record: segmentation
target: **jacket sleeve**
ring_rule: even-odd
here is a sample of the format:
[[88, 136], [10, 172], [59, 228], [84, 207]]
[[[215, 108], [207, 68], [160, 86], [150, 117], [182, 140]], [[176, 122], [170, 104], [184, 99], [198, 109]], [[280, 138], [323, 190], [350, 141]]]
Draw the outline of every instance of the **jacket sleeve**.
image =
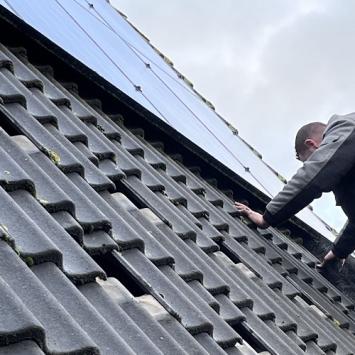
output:
[[341, 258], [345, 258], [355, 250], [355, 223], [350, 221], [349, 221], [347, 225], [340, 236], [334, 243], [332, 249], [333, 253], [338, 257]]
[[326, 129], [321, 145], [309, 158], [284, 187], [282, 191], [270, 201], [263, 216], [265, 220], [269, 225], [274, 226], [291, 217], [306, 206], [315, 199], [320, 197], [323, 192], [328, 192], [332, 190], [354, 165], [355, 161], [355, 114], [351, 114], [346, 116], [333, 116], [330, 120]]

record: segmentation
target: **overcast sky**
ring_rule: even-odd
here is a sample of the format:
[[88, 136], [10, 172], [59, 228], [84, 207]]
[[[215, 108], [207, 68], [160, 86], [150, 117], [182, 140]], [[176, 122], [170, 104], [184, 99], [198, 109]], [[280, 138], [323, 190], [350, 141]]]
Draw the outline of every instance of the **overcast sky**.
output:
[[[355, 37], [355, 0], [221, 0], [217, 1], [187, 0], [111, 0], [128, 18], [138, 28], [149, 38], [151, 42], [173, 61], [176, 68], [191, 80], [197, 90], [215, 105], [216, 111], [237, 128], [241, 136], [257, 149], [263, 156], [264, 160], [289, 179], [300, 165], [294, 158], [294, 134], [300, 126], [310, 121], [327, 121], [334, 113], [343, 114], [355, 111], [355, 50], [353, 45]], [[319, 215], [336, 228], [340, 229], [346, 219], [339, 208], [335, 208], [333, 197], [329, 196], [312, 204]]]

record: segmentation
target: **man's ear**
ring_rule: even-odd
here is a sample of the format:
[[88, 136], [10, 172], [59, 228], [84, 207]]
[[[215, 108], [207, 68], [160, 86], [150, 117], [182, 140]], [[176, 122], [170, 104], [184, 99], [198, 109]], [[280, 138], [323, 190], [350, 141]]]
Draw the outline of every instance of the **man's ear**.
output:
[[316, 141], [310, 138], [309, 138], [305, 140], [305, 145], [309, 148], [317, 147], [317, 143], [315, 142]]

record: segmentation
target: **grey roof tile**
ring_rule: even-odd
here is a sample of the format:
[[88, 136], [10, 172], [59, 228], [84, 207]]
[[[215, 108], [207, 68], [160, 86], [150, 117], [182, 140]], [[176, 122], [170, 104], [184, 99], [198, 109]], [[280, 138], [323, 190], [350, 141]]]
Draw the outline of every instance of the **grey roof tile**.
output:
[[[135, 322], [152, 342], [162, 350], [164, 354], [186, 354], [180, 346], [181, 345], [185, 346], [187, 342], [194, 344], [194, 340], [181, 324], [174, 318], [154, 299], [150, 296], [147, 295], [143, 297], [134, 298], [124, 286], [115, 278], [108, 278], [108, 281], [99, 281], [114, 302], [119, 305], [122, 310]], [[170, 322], [175, 324], [176, 333], [183, 334], [184, 341], [176, 341], [177, 336], [169, 336], [166, 329], [159, 323], [163, 323], [162, 320], [167, 318], [171, 321]]]
[[105, 318], [105, 319], [127, 343], [135, 353], [146, 354], [163, 354], [159, 349], [144, 333], [134, 321], [120, 308], [118, 304], [114, 302], [98, 283], [93, 282], [79, 287], [80, 292], [86, 297], [95, 308], [99, 314]]
[[48, 73], [53, 73], [53, 68], [49, 66], [35, 66], [28, 62], [27, 57], [21, 56], [17, 59], [22, 61], [36, 76], [43, 84], [43, 90], [46, 96], [54, 103], [60, 105], [66, 105], [71, 108], [71, 103], [67, 95], [62, 91], [57, 88], [47, 77], [47, 76], [43, 74], [52, 75]]
[[52, 217], [48, 213], [28, 192], [22, 190], [10, 193], [10, 195], [18, 205], [52, 242], [59, 249], [63, 256], [63, 269], [66, 275], [68, 275], [74, 283], [80, 283], [92, 281], [97, 277], [105, 277], [105, 273], [92, 259]]
[[[180, 181], [176, 182], [174, 179], [170, 178], [171, 182], [172, 180], [175, 187], [184, 195], [190, 205], [195, 205], [194, 208], [196, 212], [189, 208], [189, 209], [194, 215], [198, 217], [204, 215], [208, 217], [210, 212], [203, 199], [198, 199], [196, 195], [198, 195], [197, 194], [189, 189], [184, 182]], [[219, 224], [218, 222], [215, 224]]]
[[91, 255], [97, 255], [104, 254], [113, 250], [118, 250], [118, 245], [112, 238], [109, 234], [102, 230], [94, 230], [94, 231], [83, 234], [83, 246], [86, 251]]
[[188, 224], [178, 211], [173, 210], [173, 205], [160, 193], [155, 194], [144, 185], [137, 177], [133, 176], [128, 176], [126, 180], [122, 181], [122, 184], [130, 191], [134, 193], [137, 198], [146, 206], [152, 209], [162, 220], [167, 221], [172, 225], [175, 232], [180, 235], [184, 238], [191, 238], [196, 240], [196, 233], [193, 226]]
[[278, 262], [282, 256], [281, 257], [280, 252], [277, 248], [273, 247], [272, 243], [268, 243], [264, 238], [260, 238], [254, 231], [249, 229], [246, 225], [239, 220], [230, 216], [223, 211], [221, 207], [216, 207], [213, 211], [217, 214], [222, 218], [224, 218], [229, 227], [229, 231], [228, 232], [233, 238], [239, 242], [247, 242], [249, 248], [257, 252], [265, 254], [267, 260], [271, 262]]
[[[317, 346], [317, 344], [311, 341], [306, 343], [306, 348], [305, 352], [306, 354], [323, 355], [325, 354], [325, 352]], [[328, 355], [328, 352], [327, 353]]]
[[320, 292], [316, 292], [311, 286], [303, 281], [298, 279], [295, 275], [290, 275], [291, 279], [297, 284], [297, 286], [301, 288], [304, 295], [314, 304], [319, 308], [326, 314], [332, 317], [338, 322], [340, 327], [345, 328], [349, 328], [349, 323], [353, 321], [338, 309], [330, 302]]
[[35, 186], [32, 180], [27, 174], [13, 159], [6, 151], [0, 148], [0, 185], [8, 191], [12, 191], [18, 189], [23, 189], [28, 191], [35, 195]]
[[[273, 267], [269, 270], [272, 274], [271, 276], [278, 278], [282, 285], [282, 291], [284, 295], [291, 298], [300, 293], [299, 292], [299, 291], [287, 277], [289, 273], [296, 273], [297, 271], [293, 266], [288, 268], [286, 264], [286, 269], [282, 266], [285, 264], [283, 259], [282, 265], [275, 263], [271, 265]], [[275, 284], [270, 284], [274, 286]], [[278, 286], [277, 282], [276, 286]]]
[[89, 149], [86, 144], [85, 144], [81, 141], [74, 141], [76, 142], [72, 142], [75, 147], [79, 150], [80, 150], [82, 154], [84, 154], [86, 158], [92, 162], [95, 166], [99, 166], [99, 160]]
[[246, 316], [247, 320], [244, 324], [244, 327], [251, 330], [258, 341], [264, 345], [266, 349], [272, 353], [281, 354], [301, 354], [304, 352], [284, 333], [270, 320], [263, 321], [258, 317], [251, 310], [247, 309], [244, 312]]
[[347, 347], [349, 346], [349, 342], [346, 338], [346, 334], [339, 328], [332, 323], [317, 314], [308, 304], [304, 304], [304, 301], [300, 302], [300, 299], [296, 299], [291, 302], [297, 305], [299, 309], [305, 308], [306, 313], [305, 320], [316, 326], [318, 335], [317, 344], [323, 351], [336, 350], [340, 353], [348, 353]]
[[[31, 158], [35, 161], [40, 168], [45, 171], [51, 180], [56, 182], [57, 186], [69, 196], [75, 205], [75, 218], [80, 224], [85, 231], [90, 231], [96, 229], [103, 229], [110, 230], [110, 223], [100, 211], [96, 208], [92, 202], [90, 202], [86, 196], [82, 194], [80, 190], [71, 182], [69, 178], [60, 172], [53, 163], [42, 154], [31, 154]], [[75, 173], [67, 175], [71, 178], [74, 178], [78, 174]]]
[[24, 95], [20, 92], [17, 89], [12, 83], [8, 80], [7, 75], [12, 75], [10, 70], [6, 69], [7, 68], [2, 67], [0, 71], [0, 96], [4, 103], [17, 103], [23, 106], [24, 107], [26, 107], [26, 99]]
[[[177, 286], [171, 281], [139, 251], [135, 249], [132, 249], [127, 251], [115, 252], [116, 260], [121, 263], [130, 271], [145, 290], [159, 300], [160, 303], [177, 317], [180, 318], [183, 325], [190, 333], [195, 334], [202, 332], [212, 332], [213, 327], [204, 314], [200, 313], [193, 303], [191, 303]], [[169, 266], [165, 266], [164, 268], [172, 269]]]
[[75, 320], [91, 339], [98, 347], [101, 353], [114, 355], [119, 354], [135, 354], [124, 340], [105, 320], [65, 276], [60, 271], [53, 263], [43, 263], [43, 264], [32, 267], [33, 272], [52, 294], [57, 300]]
[[[5, 68], [13, 72], [13, 64], [9, 57], [9, 56], [6, 55], [2, 49], [0, 52], [0, 66], [1, 68]], [[3, 49], [3, 46], [2, 47]]]
[[[64, 94], [69, 99], [71, 103], [71, 107], [75, 115], [81, 120], [87, 122], [91, 122], [95, 124], [97, 123], [97, 116], [96, 112], [87, 105], [85, 105], [82, 101], [77, 99], [75, 95], [69, 90], [56, 80], [53, 76], [47, 75], [47, 77], [51, 82], [54, 86], [56, 86], [58, 90]], [[49, 73], [44, 73], [47, 74]]]
[[289, 331], [285, 331], [285, 334], [296, 344], [304, 351], [305, 351], [307, 347], [304, 341], [299, 338], [295, 332], [296, 331], [290, 330]]
[[120, 143], [116, 141], [112, 141], [112, 149], [114, 150], [116, 157], [116, 161], [120, 169], [128, 176], [134, 175], [140, 178], [142, 174], [141, 170], [139, 166], [139, 163], [135, 162], [132, 156], [122, 147]]
[[63, 113], [63, 110], [61, 110], [48, 98], [38, 89], [36, 88], [31, 90], [32, 95], [38, 100], [43, 103], [48, 110], [54, 114], [57, 120], [58, 127], [62, 134], [71, 142], [78, 142], [78, 141], [88, 144], [88, 138], [86, 134], [74, 122], [76, 121], [71, 120], [68, 116]]
[[27, 340], [14, 344], [2, 347], [0, 347], [0, 355], [44, 355], [44, 353], [38, 346], [35, 342], [28, 340]]
[[137, 138], [131, 138], [130, 133], [133, 137], [135, 135], [127, 130], [122, 129], [121, 134], [121, 142], [125, 149], [135, 156], [139, 156], [144, 158], [145, 162], [151, 166], [155, 169], [161, 169], [165, 170], [166, 168], [164, 162], [158, 159], [156, 155], [149, 150], [147, 150], [145, 145], [140, 143]]
[[143, 296], [138, 298], [140, 305], [144, 306], [148, 311], [164, 328], [173, 338], [177, 340], [181, 347], [183, 352], [204, 355], [208, 353], [199, 343], [198, 339], [208, 337], [210, 342], [216, 345], [216, 344], [209, 334], [204, 332], [203, 333], [199, 333], [192, 337], [181, 324], [164, 309], [155, 299], [150, 296]]
[[36, 156], [46, 159], [33, 143], [23, 136], [14, 136], [10, 138], [1, 128], [0, 130], [0, 144], [18, 165], [24, 169], [34, 183], [36, 192], [36, 197], [49, 212], [63, 211], [67, 211], [74, 215], [74, 204], [66, 193], [58, 187], [56, 183], [47, 175], [45, 171], [40, 168], [32, 158]]
[[225, 224], [220, 224], [216, 226], [214, 223], [210, 223], [210, 221], [204, 216], [205, 217], [200, 217], [198, 220], [201, 225], [201, 228], [204, 234], [214, 241], [218, 244], [219, 243], [224, 239], [222, 234], [221, 233], [222, 230], [227, 230], [229, 225]]
[[[318, 338], [318, 335], [306, 320], [307, 317], [302, 309], [295, 307], [291, 301], [280, 292], [272, 290], [266, 286], [259, 280], [249, 282], [250, 287], [254, 288], [254, 292], [259, 291], [263, 299], [275, 312], [276, 317], [275, 322], [282, 329], [289, 329], [296, 330], [293, 326], [293, 322], [297, 327], [297, 335], [304, 341], [314, 340]], [[242, 275], [240, 275], [241, 279]]]
[[[170, 158], [158, 150], [154, 151], [152, 146], [149, 146], [149, 150], [153, 152], [157, 155], [157, 159], [162, 160], [164, 163], [166, 168], [165, 170], [167, 174], [168, 175], [177, 182], [181, 182], [187, 184], [187, 185], [191, 190], [195, 192], [196, 191], [202, 192], [203, 189], [201, 188], [200, 184], [193, 184], [187, 177], [187, 176], [186, 172], [182, 169], [180, 169], [178, 165]], [[153, 165], [153, 162], [149, 164]]]
[[218, 194], [209, 186], [204, 185], [205, 193], [205, 197], [207, 201], [208, 201], [215, 206], [225, 207], [223, 206], [225, 205], [224, 198], [223, 200], [219, 194]]
[[74, 125], [79, 129], [87, 136], [88, 140], [88, 146], [91, 152], [97, 156], [100, 160], [108, 158], [109, 159], [114, 159], [115, 155], [108, 144], [107, 139], [98, 128], [91, 123], [84, 123], [76, 118], [76, 117], [73, 113], [67, 106], [63, 105], [64, 106], [60, 106], [60, 110], [70, 121], [74, 122]]
[[[185, 281], [194, 280], [202, 280], [203, 276], [202, 272], [196, 267], [191, 259], [184, 252], [187, 248], [183, 241], [176, 235], [172, 231], [168, 234], [163, 232], [155, 225], [157, 217], [148, 209], [138, 210], [137, 208], [130, 211], [131, 214], [139, 224], [141, 229], [145, 231], [144, 235], [148, 234], [152, 239], [152, 237], [172, 255], [174, 259], [174, 267], [176, 271]], [[171, 240], [172, 238], [177, 239], [178, 246]], [[148, 244], [145, 242], [146, 248]], [[161, 223], [164, 223], [160, 220]]]
[[158, 192], [154, 194], [143, 184], [135, 177], [129, 177], [123, 182], [132, 192], [133, 190], [136, 195], [139, 194], [139, 198], [143, 201], [145, 205], [149, 206], [158, 216], [164, 220], [168, 220], [172, 225], [175, 232], [185, 238], [191, 238], [196, 239], [197, 242], [205, 252], [212, 252], [220, 249], [218, 245], [205, 235], [197, 225], [193, 223], [193, 216], [189, 215], [188, 211], [182, 208], [180, 209], [172, 204], [162, 193]]
[[[224, 281], [219, 277], [219, 273], [214, 270], [214, 266], [210, 266], [204, 253], [193, 241], [189, 240], [184, 241], [165, 224], [151, 211], [147, 209], [144, 209], [139, 211], [132, 211], [132, 213], [145, 227], [156, 238], [166, 245], [168, 250], [171, 250], [175, 260], [175, 269], [178, 274], [182, 273], [181, 277], [185, 279], [191, 279], [188, 277], [184, 278], [184, 272], [180, 272], [188, 266], [193, 270], [197, 270], [203, 275], [203, 284], [212, 294], [219, 293], [228, 293], [229, 289]], [[175, 254], [176, 248], [181, 251], [185, 258], [178, 254]], [[179, 265], [180, 262], [186, 265]], [[144, 219], [139, 217], [144, 215]], [[170, 246], [175, 245], [174, 249]], [[167, 241], [163, 242], [165, 237]], [[187, 258], [187, 262], [183, 260]]]
[[210, 220], [217, 226], [223, 226], [227, 225], [229, 229], [223, 228], [219, 229], [225, 231], [239, 241], [246, 241], [250, 248], [258, 252], [266, 253], [267, 258], [271, 261], [277, 260], [280, 256], [272, 250], [269, 245], [262, 240], [259, 236], [255, 236], [253, 232], [245, 226], [238, 220], [233, 218], [228, 214], [223, 211], [222, 207], [216, 207], [204, 201], [209, 212], [210, 216]]
[[122, 179], [126, 177], [126, 175], [120, 168], [118, 164], [109, 159], [104, 159], [106, 160], [101, 160], [98, 162], [98, 166], [101, 171], [111, 180], [114, 182], [120, 181]]
[[[199, 233], [202, 229], [202, 225], [199, 220], [199, 219], [189, 212], [184, 204], [176, 203], [178, 204], [173, 204], [173, 207], [170, 207], [174, 210], [176, 209], [183, 220], [193, 228], [196, 232], [196, 234], [200, 234]], [[166, 198], [167, 199], [163, 199], [166, 204], [170, 206], [171, 206], [170, 201]], [[157, 195], [161, 198], [162, 198], [162, 194]], [[197, 236], [196, 236], [196, 242], [197, 240]]]
[[[32, 72], [28, 66], [23, 63], [13, 54], [11, 50], [7, 49], [4, 45], [0, 44], [0, 49], [2, 54], [7, 56], [10, 59], [13, 66], [13, 72], [18, 80], [22, 82], [26, 87], [37, 87], [43, 90], [43, 84], [41, 80]], [[25, 48], [16, 48], [12, 49], [20, 56], [26, 56], [27, 54]]]
[[113, 208], [105, 201], [104, 197], [109, 193], [101, 192], [101, 195], [96, 193], [81, 177], [77, 175], [69, 177], [83, 196], [90, 201], [91, 204], [95, 205], [95, 209], [97, 209], [104, 216], [105, 220], [110, 221], [111, 227], [110, 232], [111, 230], [112, 237], [122, 249], [127, 249], [135, 247], [144, 248], [144, 243], [141, 237], [137, 234], [135, 230], [131, 228], [115, 209]]
[[[160, 269], [163, 273], [174, 285], [178, 287], [180, 291], [183, 291], [184, 295], [190, 300], [213, 325], [213, 338], [223, 347], [227, 347], [232, 346], [238, 341], [242, 341], [238, 334], [221, 319], [214, 310], [211, 309], [193, 290], [186, 286], [182, 279], [179, 278], [174, 271], [170, 268], [165, 267]], [[239, 320], [240, 314], [239, 312], [237, 319]]]
[[208, 211], [204, 208], [190, 191], [186, 191], [184, 188], [185, 185], [181, 182], [179, 183], [167, 176], [163, 170], [158, 169], [159, 177], [161, 181], [162, 181], [168, 196], [172, 201], [176, 200], [180, 201], [186, 200], [186, 203], [184, 204], [190, 212], [192, 214], [197, 217], [208, 215]]
[[284, 279], [274, 271], [260, 255], [249, 249], [247, 247], [244, 243], [239, 243], [225, 234], [225, 239], [222, 243], [222, 249], [227, 255], [231, 257], [233, 261], [237, 262], [241, 261], [256, 273], [260, 277], [271, 287], [277, 288], [281, 288], [284, 281]]
[[[206, 258], [205, 253], [191, 240], [184, 241], [179, 237], [165, 224], [155, 216], [147, 211], [142, 211], [142, 213], [154, 223], [156, 227], [176, 248], [182, 252], [193, 266], [197, 270], [203, 275], [203, 285], [211, 294], [224, 293], [228, 293], [229, 289], [226, 282], [222, 280], [219, 274], [214, 268], [214, 265], [211, 265], [208, 258]], [[184, 266], [178, 264], [181, 258], [176, 258], [175, 262], [176, 272], [180, 273]], [[152, 230], [152, 234], [158, 238], [162, 235], [155, 230]]]
[[229, 292], [229, 296], [233, 302], [240, 307], [252, 307], [252, 301], [248, 295], [243, 290], [242, 285], [238, 285], [233, 278], [230, 277], [220, 266], [213, 262], [214, 254], [210, 254], [208, 258], [200, 248], [199, 249], [193, 241], [187, 240], [186, 243], [191, 251], [188, 255], [191, 255], [193, 261], [204, 273], [204, 277], [203, 281], [204, 285], [212, 294], [227, 293]]
[[[228, 293], [229, 291], [228, 282], [222, 279], [220, 270], [216, 269], [216, 265], [210, 262], [210, 259], [205, 257], [204, 252], [192, 241], [184, 241], [177, 237], [177, 235], [167, 226], [155, 218], [155, 223], [158, 229], [180, 250], [186, 255], [190, 262], [194, 264], [195, 268], [201, 272], [203, 276], [203, 285], [211, 294]], [[232, 293], [243, 297], [243, 292], [238, 288], [233, 285]], [[242, 304], [248, 304], [248, 298], [245, 294]], [[175, 267], [178, 274], [181, 267], [176, 263]], [[152, 217], [151, 213], [149, 217]], [[155, 235], [154, 231], [152, 235]]]
[[165, 163], [167, 168], [166, 170], [167, 174], [177, 181], [184, 183], [190, 189], [195, 193], [200, 194], [205, 194], [206, 190], [203, 182], [201, 179], [197, 179], [191, 172], [190, 170], [184, 167], [177, 161], [168, 155], [164, 154], [160, 151], [158, 152]]
[[190, 224], [196, 234], [196, 242], [199, 247], [207, 253], [210, 253], [219, 250], [219, 245], [214, 241], [220, 241], [222, 238], [221, 234], [216, 230], [215, 230], [213, 226], [207, 229], [207, 234], [206, 232], [206, 228], [204, 229], [199, 220], [194, 216], [182, 205], [173, 206], [176, 210], [180, 211], [182, 217], [186, 222], [186, 223]]
[[[22, 134], [26, 135], [37, 147], [55, 160], [60, 168], [65, 172], [74, 171], [81, 173], [83, 172], [83, 168], [79, 161], [75, 158], [73, 154], [67, 150], [66, 145], [67, 142], [65, 137], [58, 134], [56, 137], [49, 133], [44, 124], [44, 127], [32, 117], [23, 106], [16, 103], [12, 104], [7, 104], [5, 109], [7, 110], [9, 119], [15, 124]], [[52, 125], [48, 124], [49, 128], [53, 127], [56, 132], [57, 130]], [[64, 138], [60, 141], [58, 141], [57, 137]]]
[[[197, 184], [201, 186], [205, 192], [205, 196], [206, 200], [213, 204], [214, 206], [218, 206], [222, 207], [225, 212], [229, 214], [234, 215], [236, 212], [233, 201], [229, 198], [221, 191], [212, 186], [206, 181], [203, 180], [198, 174], [194, 173], [187, 169], [185, 170], [189, 177], [189, 180], [191, 180], [190, 184]], [[180, 163], [176, 162], [177, 165], [181, 165]]]
[[84, 232], [82, 228], [78, 222], [73, 218], [73, 216], [66, 211], [60, 211], [56, 212], [50, 214], [66, 232], [75, 240], [81, 245], [83, 245], [83, 238]]
[[155, 170], [152, 168], [147, 164], [145, 162], [143, 158], [139, 156], [132, 156], [131, 159], [132, 161], [137, 167], [141, 172], [141, 180], [150, 190], [155, 191], [161, 191], [165, 190], [165, 185], [164, 187], [163, 181], [158, 178], [155, 173]]
[[220, 307], [219, 314], [222, 319], [227, 323], [232, 326], [237, 324], [244, 320], [245, 320], [245, 316], [239, 308], [234, 305], [228, 297], [224, 294], [217, 294], [219, 295], [215, 295], [216, 300], [217, 300]]
[[200, 345], [210, 354], [221, 355], [225, 354], [225, 353], [224, 349], [217, 344], [214, 340], [214, 339], [210, 337], [207, 333], [203, 333], [196, 335], [195, 338]]
[[79, 326], [36, 277], [26, 265], [4, 241], [0, 241], [0, 273], [3, 279], [27, 308], [38, 320], [45, 330], [45, 339], [44, 350], [49, 352], [61, 354], [75, 351], [79, 354], [97, 354], [96, 346], [88, 336], [83, 332]]
[[192, 338], [185, 328], [180, 325], [177, 321], [172, 318], [174, 317], [170, 317], [160, 320], [160, 323], [169, 334], [171, 338], [172, 337], [177, 341], [186, 354], [194, 353], [204, 355], [209, 353], [199, 344], [198, 339], [196, 342], [195, 338], [204, 334], [212, 340], [209, 334], [205, 333], [199, 333]]
[[45, 333], [43, 328], [39, 321], [34, 317], [18, 297], [14, 291], [10, 288], [4, 280], [0, 276], [0, 285], [1, 289], [0, 298], [1, 311], [0, 315], [1, 319], [0, 324], [0, 345], [6, 345], [27, 339], [31, 339], [37, 342], [43, 346]]
[[[1, 200], [0, 211], [0, 223], [6, 230], [10, 237], [14, 240], [16, 248], [23, 258], [28, 259], [29, 262], [33, 263], [37, 263], [45, 261], [52, 261], [62, 267], [62, 255], [60, 251], [50, 239], [46, 235], [24, 212], [1, 187], [0, 189], [0, 196]], [[21, 224], [17, 222], [21, 220]]]
[[[259, 354], [247, 343], [245, 342], [241, 345], [238, 344], [234, 347], [232, 347], [224, 350], [229, 355], [254, 355]], [[265, 351], [263, 352], [259, 352], [260, 355], [269, 355], [270, 353]]]
[[45, 74], [52, 76], [53, 74], [53, 68], [49, 65], [37, 65], [35, 66], [28, 62], [27, 58], [20, 57], [20, 60], [24, 62], [27, 66], [37, 77], [43, 84], [43, 91], [46, 96], [55, 104], [59, 106], [60, 105], [65, 105], [71, 109], [71, 103], [67, 95], [61, 91], [49, 80]]
[[206, 206], [206, 210], [208, 211], [208, 216], [209, 224], [215, 228], [219, 231], [226, 231], [228, 232], [230, 227], [228, 223], [227, 223], [223, 217], [222, 219], [220, 215], [219, 217], [213, 210], [208, 209], [209, 206], [208, 205], [203, 199], [201, 199], [205, 206]]
[[[164, 268], [160, 268], [161, 271], [190, 301], [192, 303], [199, 309], [200, 313], [204, 315], [210, 321], [213, 326], [213, 337], [218, 344], [223, 347], [227, 347], [235, 345], [236, 342], [241, 341], [241, 339], [239, 335], [213, 310], [206, 304], [202, 298], [186, 285], [186, 283], [175, 273], [173, 269], [166, 267], [162, 267]], [[235, 312], [233, 316], [235, 321], [240, 321], [240, 311], [237, 316]]]
[[[168, 182], [162, 179], [162, 183], [164, 192], [170, 201], [175, 205], [182, 205], [187, 208], [188, 203], [186, 197], [182, 194], [176, 189]], [[196, 209], [192, 208], [193, 213], [199, 214], [198, 213], [198, 209]], [[142, 182], [145, 183], [144, 177], [142, 174]]]
[[2, 70], [0, 75], [3, 80], [11, 86], [12, 90], [17, 91], [21, 95], [25, 97], [26, 103], [26, 108], [28, 111], [28, 113], [41, 123], [50, 123], [56, 126], [58, 125], [58, 122], [52, 111], [46, 107], [44, 103], [37, 97], [39, 96], [32, 93], [37, 93], [41, 91], [37, 88], [28, 89], [20, 82], [16, 78], [10, 71], [6, 70]]
[[[72, 144], [71, 150], [72, 154], [76, 156], [75, 157], [81, 164], [84, 169], [84, 176], [86, 180], [95, 190], [99, 191], [107, 189], [114, 190], [114, 185], [90, 160], [86, 158], [85, 154], [84, 154], [73, 145]], [[53, 138], [54, 137], [61, 142], [62, 146], [68, 146], [68, 140], [52, 125], [48, 124], [44, 125], [51, 134]]]
[[[17, 89], [25, 96], [28, 104], [30, 105], [28, 109], [31, 114], [38, 119], [43, 123], [50, 122], [58, 124], [57, 118], [61, 118], [61, 122], [65, 120], [65, 116], [53, 105], [42, 95], [39, 89], [35, 88], [32, 91], [32, 93], [28, 90], [20, 85], [16, 80], [12, 80], [12, 85], [17, 85]], [[78, 150], [72, 149], [76, 156], [86, 168], [86, 170], [90, 171], [94, 169], [89, 162], [83, 161], [83, 157]], [[87, 141], [87, 137], [81, 132], [77, 130], [73, 133], [74, 132], [69, 133], [64, 130], [72, 141], [74, 135], [75, 139], [79, 139]], [[47, 127], [58, 140], [63, 142], [61, 136], [57, 132], [47, 125]], [[63, 151], [57, 146], [58, 149], [53, 151], [60, 155], [61, 161], [58, 162], [61, 167], [63, 157]], [[47, 150], [54, 150], [49, 148], [51, 144], [56, 144], [53, 142], [47, 142], [47, 144], [44, 144]], [[8, 78], [9, 80], [13, 79], [9, 76], [8, 72], [3, 72]], [[73, 123], [69, 122], [66, 122], [67, 126], [69, 125], [73, 126]], [[43, 139], [41, 136], [42, 142], [40, 138], [39, 139], [43, 144]], [[62, 166], [62, 167], [66, 169], [69, 167]], [[64, 157], [66, 154], [65, 149], [64, 151]], [[92, 174], [88, 176], [88, 180], [89, 179]], [[53, 117], [53, 110], [55, 115]], [[50, 115], [47, 115], [49, 111]], [[95, 184], [94, 180], [92, 183]], [[48, 106], [43, 106], [46, 104]]]
[[[300, 261], [294, 258], [289, 257], [292, 264], [294, 264], [298, 270], [297, 274], [299, 279], [304, 281], [307, 283], [311, 283], [314, 288], [320, 291], [328, 297], [330, 302], [336, 301], [341, 303], [341, 307], [347, 309], [348, 307], [352, 307], [353, 303], [350, 299], [347, 298], [344, 294], [340, 294], [340, 291], [336, 289], [334, 285], [333, 285], [326, 279], [316, 272], [314, 272], [314, 269], [309, 267]], [[284, 254], [284, 257], [287, 257], [287, 254]]]
[[[303, 255], [306, 259], [302, 261], [309, 263], [309, 261], [312, 261], [316, 263], [318, 260], [317, 258], [304, 248], [303, 248], [297, 244], [292, 242], [284, 235], [275, 229], [273, 228], [268, 228], [266, 233], [270, 233], [272, 236], [273, 243], [276, 244], [278, 240], [280, 244], [282, 242], [286, 243], [288, 248], [292, 248], [293, 251], [294, 249], [294, 253], [298, 252]], [[291, 251], [290, 254], [292, 253]]]
[[117, 143], [121, 143], [121, 132], [113, 122], [108, 118], [106, 118], [106, 116], [101, 110], [101, 112], [97, 117], [97, 127], [109, 140], [113, 140], [119, 142]]
[[174, 259], [173, 256], [163, 243], [156, 239], [156, 236], [153, 236], [152, 233], [143, 226], [136, 220], [137, 216], [134, 216], [126, 210], [124, 206], [128, 204], [130, 205], [131, 211], [139, 211], [136, 207], [127, 197], [122, 194], [115, 193], [111, 195], [111, 194], [106, 193], [104, 197], [106, 201], [137, 234], [143, 239], [144, 243], [144, 251], [146, 256], [153, 262], [157, 265], [170, 264], [174, 263]]
[[[20, 62], [17, 60], [13, 61], [14, 67], [15, 77], [11, 70], [1, 70], [1, 74], [0, 74], [5, 81], [4, 85], [11, 83], [11, 90], [9, 87], [8, 91], [16, 91], [25, 98], [26, 102], [26, 107], [31, 115], [37, 118], [41, 123], [50, 122], [57, 124], [56, 118], [51, 111], [47, 109], [43, 103], [35, 96], [31, 94], [31, 92], [28, 88], [35, 88], [39, 90], [43, 90], [43, 84], [39, 79], [35, 77], [33, 73]], [[13, 59], [17, 57], [14, 57], [11, 52], [7, 51], [7, 55]]]
[[[99, 114], [106, 122], [110, 124], [110, 130], [114, 130], [119, 133], [121, 139], [121, 143], [123, 147], [133, 155], [137, 155], [144, 156], [145, 160], [151, 164], [149, 160], [149, 156], [146, 156], [148, 152], [145, 145], [141, 143], [137, 136], [135, 135], [116, 121], [116, 122], [113, 121], [112, 116], [108, 117], [101, 109], [95, 109]], [[158, 163], [157, 162], [154, 158], [154, 163]]]
[[252, 293], [238, 278], [236, 274], [231, 271], [229, 265], [216, 253], [210, 255], [210, 259], [214, 262], [214, 266], [219, 275], [227, 284], [230, 288], [231, 292], [230, 292], [229, 296], [233, 303], [237, 305], [241, 309], [245, 307], [252, 308], [256, 314], [264, 319], [275, 319], [275, 313], [265, 303], [259, 296], [259, 294]]
[[212, 295], [204, 286], [201, 282], [197, 280], [193, 280], [187, 281], [185, 280], [189, 286], [193, 289], [193, 291], [197, 294], [213, 309], [218, 313], [220, 313], [220, 305], [215, 297], [219, 295]]
[[285, 257], [282, 261], [282, 263], [273, 263], [272, 266], [279, 274], [283, 276], [287, 276], [290, 273], [298, 273], [298, 271], [297, 267], [286, 258]]

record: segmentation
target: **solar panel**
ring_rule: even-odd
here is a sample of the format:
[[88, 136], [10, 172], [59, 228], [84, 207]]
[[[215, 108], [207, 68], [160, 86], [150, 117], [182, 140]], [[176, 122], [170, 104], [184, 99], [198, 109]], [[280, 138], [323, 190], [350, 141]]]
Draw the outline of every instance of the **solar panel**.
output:
[[[1, 4], [91, 69], [164, 121], [265, 194], [271, 197], [283, 188], [283, 183], [275, 174], [238, 135], [234, 133], [210, 106], [206, 104], [192, 88], [127, 20], [105, 0], [71, 0], [40, 0], [34, 1], [12, 0], [0, 0]], [[322, 221], [307, 208], [296, 214], [300, 219], [331, 240], [335, 238]]]

